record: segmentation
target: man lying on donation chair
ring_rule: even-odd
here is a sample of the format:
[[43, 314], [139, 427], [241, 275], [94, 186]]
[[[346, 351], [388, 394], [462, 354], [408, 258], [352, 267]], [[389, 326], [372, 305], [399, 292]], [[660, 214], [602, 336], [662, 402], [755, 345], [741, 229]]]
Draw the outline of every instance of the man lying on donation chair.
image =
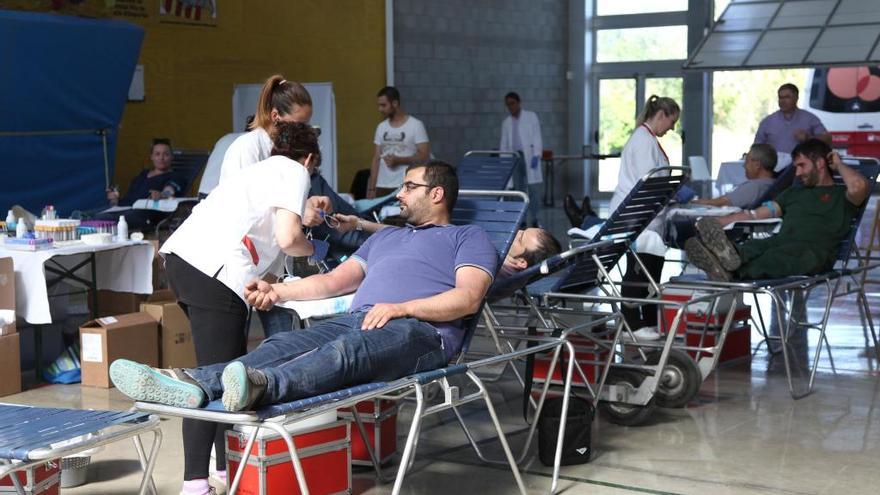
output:
[[[769, 201], [759, 208], [716, 218], [702, 218], [695, 224], [700, 237], [690, 238], [685, 244], [688, 259], [707, 273], [710, 279], [717, 281], [749, 280], [814, 274], [829, 269], [835, 260], [838, 244], [849, 232], [852, 219], [867, 197], [869, 189], [867, 182], [860, 172], [842, 163], [840, 156], [821, 140], [811, 139], [798, 145], [792, 152], [793, 167], [803, 187], [792, 186], [778, 195], [775, 201]], [[722, 226], [737, 221], [776, 218], [782, 219], [781, 232], [767, 239], [751, 240], [735, 245], [726, 236]], [[832, 171], [839, 173], [845, 185], [836, 185], [832, 177]]]
[[249, 410], [261, 405], [291, 401], [373, 381], [386, 381], [442, 367], [459, 352], [464, 334], [461, 319], [477, 311], [496, 271], [497, 252], [483, 228], [449, 225], [450, 214], [458, 195], [458, 182], [454, 168], [444, 162], [435, 161], [409, 167], [399, 197], [402, 212], [409, 223], [405, 228], [386, 228], [370, 237], [355, 254], [332, 271], [288, 283], [272, 284], [256, 280], [246, 287], [247, 302], [260, 310], [270, 309], [277, 301], [319, 299], [357, 291], [348, 314], [319, 322], [308, 329], [272, 335], [253, 351], [235, 361], [192, 369], [161, 370], [130, 361], [118, 360], [111, 364], [110, 377], [121, 392], [135, 400], [164, 403], [172, 406], [196, 408], [220, 397], [227, 411]]

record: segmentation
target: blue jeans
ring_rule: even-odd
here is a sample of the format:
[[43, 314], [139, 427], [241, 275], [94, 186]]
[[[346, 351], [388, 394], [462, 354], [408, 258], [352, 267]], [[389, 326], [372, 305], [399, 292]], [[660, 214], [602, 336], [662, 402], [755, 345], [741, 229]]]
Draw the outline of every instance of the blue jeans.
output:
[[293, 311], [276, 306], [267, 311], [254, 311], [258, 316], [264, 331], [264, 336], [267, 338], [280, 332], [293, 331], [294, 315]]
[[[246, 366], [264, 371], [268, 379], [268, 387], [260, 401], [261, 405], [288, 402], [374, 381], [389, 381], [415, 373], [437, 369], [447, 364], [439, 333], [432, 325], [410, 318], [401, 318], [390, 321], [383, 328], [366, 331], [360, 329], [365, 312], [358, 312], [323, 321], [307, 329], [275, 334], [251, 352], [237, 359]], [[205, 390], [210, 400], [219, 399], [223, 393], [221, 376], [227, 362], [188, 370], [188, 374]]]

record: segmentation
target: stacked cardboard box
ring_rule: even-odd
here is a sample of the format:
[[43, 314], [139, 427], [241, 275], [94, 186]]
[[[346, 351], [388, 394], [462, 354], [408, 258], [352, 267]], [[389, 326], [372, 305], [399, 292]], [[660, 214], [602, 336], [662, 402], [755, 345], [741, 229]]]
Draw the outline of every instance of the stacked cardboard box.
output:
[[82, 385], [109, 388], [113, 387], [109, 377], [109, 366], [116, 359], [125, 358], [152, 366], [159, 366], [158, 331], [158, 324], [149, 314], [140, 312], [99, 318], [85, 323], [80, 327], [82, 379]]
[[[20, 339], [13, 316], [13, 322], [0, 325], [0, 397], [20, 392], [21, 388], [20, 347]], [[0, 258], [0, 310], [8, 310], [15, 311], [15, 276], [12, 258]]]
[[150, 315], [159, 324], [160, 360], [162, 368], [190, 368], [196, 366], [195, 353], [189, 321], [182, 309], [178, 305], [171, 290], [161, 290], [156, 292], [140, 305], [140, 310]]

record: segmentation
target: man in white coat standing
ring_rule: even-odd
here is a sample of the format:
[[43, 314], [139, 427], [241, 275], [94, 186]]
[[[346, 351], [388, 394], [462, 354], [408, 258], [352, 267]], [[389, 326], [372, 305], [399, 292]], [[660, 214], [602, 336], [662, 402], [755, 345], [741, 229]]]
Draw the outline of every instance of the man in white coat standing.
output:
[[537, 215], [540, 210], [542, 185], [543, 180], [541, 166], [541, 159], [543, 148], [540, 124], [536, 113], [522, 109], [520, 96], [514, 92], [510, 92], [505, 97], [505, 104], [510, 114], [502, 123], [501, 138], [499, 149], [503, 151], [521, 152], [524, 163], [514, 171], [514, 185], [515, 189], [525, 192], [529, 195], [528, 221], [533, 226], [537, 226]]

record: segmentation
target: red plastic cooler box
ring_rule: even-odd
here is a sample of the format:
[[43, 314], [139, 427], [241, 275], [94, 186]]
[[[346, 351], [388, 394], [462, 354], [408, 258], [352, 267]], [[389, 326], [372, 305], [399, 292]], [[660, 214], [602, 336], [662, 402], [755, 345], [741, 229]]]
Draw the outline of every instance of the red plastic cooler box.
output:
[[[575, 349], [575, 357], [587, 378], [591, 383], [595, 382], [600, 375], [601, 367], [609, 355], [606, 350], [600, 350], [596, 344], [587, 338], [576, 335], [572, 335], [568, 337]], [[532, 374], [534, 384], [544, 383], [547, 377], [552, 358], [553, 350], [548, 352], [536, 355]], [[550, 378], [553, 385], [563, 385], [563, 374], [565, 369], [562, 365], [567, 365], [567, 354], [563, 349], [560, 353], [555, 370]], [[575, 370], [572, 377], [572, 386], [585, 387], [583, 380], [579, 373]]]
[[[373, 399], [357, 403], [356, 408], [367, 435], [367, 440], [374, 450], [381, 465], [392, 459], [397, 450], [397, 417], [398, 407], [395, 401], [380, 399]], [[371, 465], [372, 463], [363, 438], [360, 433], [355, 422], [350, 408], [341, 408], [337, 411], [339, 417], [350, 422], [352, 464], [357, 465]]]
[[[348, 494], [351, 490], [351, 463], [349, 426], [346, 421], [337, 421], [317, 426], [293, 433], [293, 438], [304, 472], [309, 492], [314, 495]], [[254, 443], [237, 492], [241, 495], [300, 494], [287, 446], [283, 438], [275, 432], [263, 429]], [[249, 434], [243, 431], [229, 430], [226, 435], [227, 459], [227, 472], [231, 481], [241, 461]]]
[[[45, 463], [14, 473], [20, 482], [27, 495], [45, 494], [48, 495], [59, 493], [60, 473], [60, 459], [54, 459]], [[12, 481], [10, 474], [0, 479], [0, 493], [17, 493]]]

